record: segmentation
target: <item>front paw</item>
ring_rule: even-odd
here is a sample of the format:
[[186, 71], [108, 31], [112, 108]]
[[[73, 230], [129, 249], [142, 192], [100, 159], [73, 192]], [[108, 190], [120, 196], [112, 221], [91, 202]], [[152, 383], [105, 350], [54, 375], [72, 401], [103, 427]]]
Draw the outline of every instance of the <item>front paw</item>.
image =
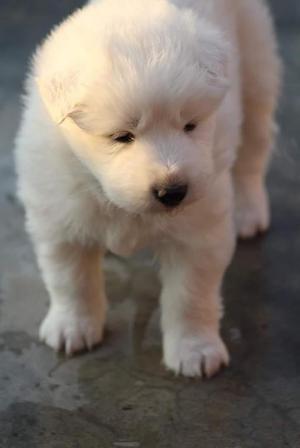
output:
[[214, 333], [185, 336], [166, 335], [164, 342], [164, 363], [167, 369], [171, 370], [177, 374], [181, 374], [187, 377], [200, 377], [204, 376], [209, 378], [216, 374], [224, 364], [226, 367], [229, 363], [229, 355], [225, 345], [219, 335]]
[[91, 350], [93, 346], [101, 342], [103, 335], [104, 314], [101, 309], [94, 309], [91, 311], [82, 313], [73, 309], [69, 308], [52, 305], [40, 327], [39, 335], [41, 340], [57, 351], [63, 350], [68, 355], [86, 349]]

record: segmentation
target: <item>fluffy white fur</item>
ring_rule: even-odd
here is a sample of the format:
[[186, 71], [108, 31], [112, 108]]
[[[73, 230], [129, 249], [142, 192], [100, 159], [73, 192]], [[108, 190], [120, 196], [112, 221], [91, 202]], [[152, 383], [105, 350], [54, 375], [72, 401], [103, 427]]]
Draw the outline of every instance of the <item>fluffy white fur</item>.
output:
[[[77, 11], [52, 32], [36, 52], [28, 79], [24, 114], [16, 145], [17, 168], [19, 176], [19, 195], [25, 205], [28, 229], [34, 243], [39, 263], [51, 300], [50, 309], [40, 329], [40, 338], [56, 350], [63, 349], [69, 354], [101, 342], [106, 310], [104, 283], [100, 269], [106, 249], [125, 256], [144, 246], [150, 246], [161, 259], [162, 292], [161, 296], [164, 363], [169, 370], [189, 376], [213, 375], [230, 359], [219, 333], [219, 324], [222, 313], [220, 291], [224, 273], [233, 253], [236, 230], [243, 237], [249, 237], [269, 227], [269, 210], [265, 184], [265, 174], [273, 141], [273, 120], [278, 96], [280, 67], [269, 11], [262, 0], [97, 0]], [[188, 183], [188, 194], [179, 207], [168, 210], [151, 194], [153, 186], [164, 186], [174, 182]], [[133, 133], [136, 140], [128, 144], [114, 142], [114, 137], [125, 131]], [[194, 131], [184, 132], [184, 126], [191, 122], [197, 125]]]

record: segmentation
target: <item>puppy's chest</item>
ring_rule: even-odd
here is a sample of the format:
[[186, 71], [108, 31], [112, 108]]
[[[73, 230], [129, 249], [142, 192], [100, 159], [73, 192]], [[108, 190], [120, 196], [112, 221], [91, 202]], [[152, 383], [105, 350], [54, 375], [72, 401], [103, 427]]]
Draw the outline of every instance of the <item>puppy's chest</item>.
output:
[[117, 255], [126, 257], [143, 248], [151, 245], [154, 238], [149, 229], [135, 222], [114, 219], [106, 223], [102, 236], [104, 240], [103, 243], [106, 249]]

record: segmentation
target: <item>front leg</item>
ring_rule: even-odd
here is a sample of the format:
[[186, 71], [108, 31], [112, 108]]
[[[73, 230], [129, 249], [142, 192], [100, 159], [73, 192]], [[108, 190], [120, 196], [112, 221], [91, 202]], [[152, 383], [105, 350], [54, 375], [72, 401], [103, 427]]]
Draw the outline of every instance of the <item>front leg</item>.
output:
[[177, 374], [182, 374], [189, 377], [202, 376], [211, 377], [224, 365], [229, 364], [229, 356], [226, 348], [219, 334], [220, 320], [222, 316], [222, 303], [220, 293], [224, 272], [231, 258], [234, 244], [234, 232], [229, 217], [224, 222], [220, 222], [211, 228], [208, 235], [202, 236], [203, 244], [198, 243], [202, 233], [198, 229], [194, 236], [190, 235], [190, 243], [183, 246], [170, 247], [163, 251], [162, 258], [162, 275], [163, 287], [161, 299], [162, 309], [163, 357], [165, 366]]
[[68, 354], [87, 348], [91, 349], [97, 343], [101, 342], [106, 312], [106, 301], [101, 270], [101, 251], [96, 247], [87, 247], [77, 244], [64, 243], [55, 245], [39, 243], [36, 248], [40, 267], [50, 296], [50, 308], [40, 328], [40, 339], [56, 350], [63, 350]]

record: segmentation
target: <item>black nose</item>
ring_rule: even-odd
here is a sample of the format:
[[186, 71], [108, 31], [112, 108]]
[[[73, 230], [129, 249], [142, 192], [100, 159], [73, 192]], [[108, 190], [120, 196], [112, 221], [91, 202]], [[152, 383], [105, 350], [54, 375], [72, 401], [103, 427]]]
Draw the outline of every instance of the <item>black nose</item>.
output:
[[188, 188], [186, 184], [174, 184], [166, 187], [158, 187], [153, 189], [153, 194], [156, 199], [160, 202], [167, 207], [175, 207], [180, 204], [185, 197], [187, 193]]

